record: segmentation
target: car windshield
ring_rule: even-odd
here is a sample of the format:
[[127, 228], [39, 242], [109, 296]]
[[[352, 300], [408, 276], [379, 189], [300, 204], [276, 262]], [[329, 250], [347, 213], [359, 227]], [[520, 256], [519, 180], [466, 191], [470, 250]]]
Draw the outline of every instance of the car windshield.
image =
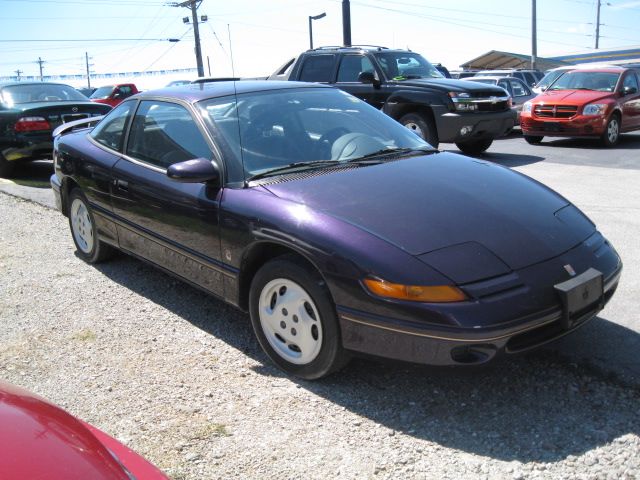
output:
[[543, 90], [547, 88], [557, 79], [569, 71], [567, 70], [552, 70], [547, 73], [536, 85], [536, 87], [543, 89]]
[[428, 144], [414, 133], [364, 102], [338, 89], [326, 88], [297, 88], [241, 94], [234, 96], [210, 99], [200, 102], [200, 109], [214, 136], [226, 147], [228, 155], [235, 159], [235, 166], [230, 166], [232, 181], [244, 180], [273, 170], [291, 166], [295, 170], [336, 166], [374, 155], [394, 154], [400, 150], [432, 150]]
[[549, 90], [590, 90], [608, 92], [613, 92], [616, 86], [619, 77], [619, 73], [607, 72], [579, 71], [570, 71], [558, 78], [549, 88]]
[[440, 72], [422, 56], [416, 53], [408, 52], [378, 52], [375, 55], [387, 78], [397, 80], [424, 78], [445, 78]]
[[82, 101], [87, 101], [86, 97], [70, 86], [58, 84], [34, 83], [35, 84], [12, 85], [3, 87], [0, 94], [3, 103], [10, 107], [14, 105], [39, 102]]
[[487, 84], [496, 85], [498, 81], [496, 79], [476, 78], [468, 78], [464, 80], [467, 81], [472, 81], [478, 83], [483, 83]]
[[104, 99], [108, 98], [111, 94], [114, 88], [113, 86], [104, 86], [99, 88], [92, 94], [90, 98], [93, 99]]

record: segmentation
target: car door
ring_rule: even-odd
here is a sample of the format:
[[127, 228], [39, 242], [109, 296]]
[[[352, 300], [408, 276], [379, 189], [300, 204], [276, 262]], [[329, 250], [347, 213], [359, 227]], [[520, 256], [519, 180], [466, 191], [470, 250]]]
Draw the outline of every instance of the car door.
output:
[[365, 72], [370, 72], [379, 83], [380, 75], [376, 70], [373, 63], [367, 56], [359, 54], [347, 54], [342, 56], [339, 64], [335, 83], [337, 87], [363, 100], [378, 109], [382, 108], [386, 99], [383, 88], [382, 90], [379, 84], [376, 86], [370, 83], [364, 83], [359, 80], [360, 73]]
[[179, 183], [167, 177], [166, 170], [172, 164], [196, 158], [214, 159], [211, 146], [204, 135], [204, 127], [194, 117], [186, 105], [163, 100], [142, 100], [139, 104], [130, 126], [124, 154], [112, 169], [112, 204], [116, 220], [120, 248], [146, 259], [194, 283], [219, 296], [223, 296], [223, 277], [226, 272], [221, 260], [218, 218], [222, 190], [219, 186], [202, 183]]
[[638, 78], [635, 72], [630, 70], [626, 72], [621, 82], [620, 97], [620, 102], [622, 109], [622, 114], [621, 127], [622, 131], [627, 131], [640, 129], [640, 87]]

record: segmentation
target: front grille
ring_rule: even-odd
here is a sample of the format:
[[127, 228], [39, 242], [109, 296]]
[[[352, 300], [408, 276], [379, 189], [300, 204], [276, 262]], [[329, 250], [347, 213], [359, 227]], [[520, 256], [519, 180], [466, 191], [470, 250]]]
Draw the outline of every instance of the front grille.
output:
[[534, 114], [539, 117], [554, 118], [570, 118], [576, 115], [578, 107], [576, 106], [554, 105], [535, 105], [534, 110]]
[[504, 111], [508, 109], [508, 103], [505, 101], [499, 101], [495, 103], [487, 102], [483, 102], [477, 103], [477, 112], [485, 112]]

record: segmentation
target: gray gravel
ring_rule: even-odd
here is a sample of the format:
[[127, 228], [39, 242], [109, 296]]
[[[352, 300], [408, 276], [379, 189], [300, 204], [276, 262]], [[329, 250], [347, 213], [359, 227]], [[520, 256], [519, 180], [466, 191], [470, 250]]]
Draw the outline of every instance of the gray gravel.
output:
[[8, 381], [32, 390], [120, 439], [176, 479], [252, 478], [509, 479], [539, 478], [562, 479], [640, 479], [640, 390], [582, 364], [575, 364], [547, 350], [482, 369], [439, 369], [367, 359], [356, 360], [344, 371], [317, 383], [289, 379], [270, 365], [253, 337], [247, 316], [138, 261], [123, 255], [100, 266], [89, 266], [76, 257], [65, 217], [52, 210], [0, 193], [0, 375]]

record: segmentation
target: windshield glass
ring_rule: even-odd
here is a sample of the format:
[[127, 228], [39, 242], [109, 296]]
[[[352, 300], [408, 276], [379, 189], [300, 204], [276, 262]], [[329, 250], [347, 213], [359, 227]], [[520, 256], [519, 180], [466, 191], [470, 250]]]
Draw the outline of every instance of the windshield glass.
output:
[[569, 71], [567, 70], [554, 70], [548, 72], [535, 86], [544, 90], [550, 85], [557, 79]]
[[235, 159], [236, 164], [227, 167], [230, 172], [230, 181], [240, 181], [294, 163], [305, 162], [304, 168], [316, 168], [324, 165], [350, 161], [381, 151], [391, 151], [398, 148], [419, 149], [430, 149], [429, 145], [418, 136], [375, 108], [341, 90], [329, 88], [298, 88], [241, 94], [234, 96], [210, 99], [200, 102], [200, 109], [214, 136], [227, 150], [227, 156]]
[[477, 83], [483, 83], [487, 84], [496, 85], [498, 81], [496, 79], [476, 78], [470, 77], [472, 78], [466, 78], [465, 81], [471, 81]]
[[70, 86], [58, 84], [34, 83], [35, 84], [12, 85], [4, 87], [0, 92], [2, 103], [10, 107], [14, 105], [20, 104], [40, 102], [81, 101], [87, 101], [86, 97]]
[[113, 90], [114, 86], [104, 86], [99, 88], [92, 94], [90, 98], [93, 99], [104, 99], [108, 98], [111, 94]]
[[387, 78], [397, 80], [424, 78], [444, 78], [444, 76], [431, 64], [419, 54], [410, 52], [379, 52], [375, 54]]
[[557, 90], [578, 89], [599, 91], [608, 92], [613, 92], [617, 83], [619, 77], [619, 73], [603, 72], [577, 71], [570, 71], [558, 78], [551, 86], [548, 90]]

